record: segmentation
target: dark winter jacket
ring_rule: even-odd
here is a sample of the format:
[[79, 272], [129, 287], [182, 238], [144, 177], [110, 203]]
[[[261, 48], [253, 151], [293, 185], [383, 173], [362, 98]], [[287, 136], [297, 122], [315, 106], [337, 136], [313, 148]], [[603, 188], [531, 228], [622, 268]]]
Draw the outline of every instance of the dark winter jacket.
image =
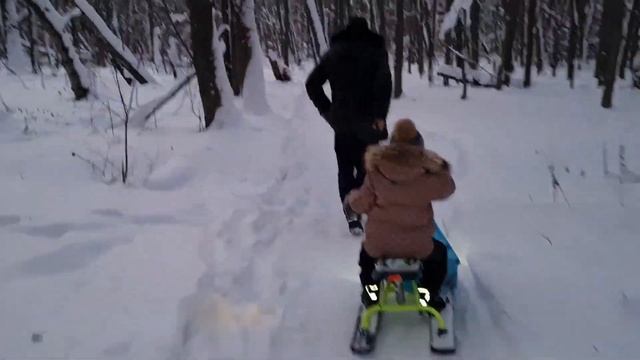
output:
[[[345, 29], [332, 37], [330, 49], [309, 76], [306, 83], [308, 95], [321, 114], [335, 131], [341, 133], [353, 133], [366, 143], [375, 143], [388, 137], [386, 128], [382, 131], [374, 127], [374, 120], [385, 120], [389, 109], [391, 93], [391, 79], [384, 39], [367, 28], [366, 23], [353, 22]], [[329, 81], [331, 89], [331, 101], [322, 88], [325, 81]]]

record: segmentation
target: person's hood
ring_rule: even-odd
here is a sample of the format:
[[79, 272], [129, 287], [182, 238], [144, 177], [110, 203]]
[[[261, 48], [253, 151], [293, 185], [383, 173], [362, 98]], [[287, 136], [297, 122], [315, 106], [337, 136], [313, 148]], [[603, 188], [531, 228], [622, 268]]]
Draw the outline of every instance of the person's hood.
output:
[[366, 24], [352, 23], [343, 30], [335, 34], [331, 38], [331, 45], [335, 45], [349, 43], [364, 43], [372, 45], [372, 46], [384, 48], [385, 44], [384, 38], [380, 35], [373, 32], [374, 31], [369, 30]]

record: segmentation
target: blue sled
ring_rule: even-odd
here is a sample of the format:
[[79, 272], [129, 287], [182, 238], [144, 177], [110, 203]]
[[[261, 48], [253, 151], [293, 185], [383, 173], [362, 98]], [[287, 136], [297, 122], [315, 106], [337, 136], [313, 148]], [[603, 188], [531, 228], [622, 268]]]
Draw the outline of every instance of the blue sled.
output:
[[447, 238], [436, 223], [436, 229], [435, 233], [434, 238], [444, 244], [447, 248], [447, 256], [448, 260], [447, 267], [447, 274], [443, 286], [448, 288], [452, 290], [456, 289], [457, 285], [458, 269], [460, 262], [459, 258], [452, 247]]

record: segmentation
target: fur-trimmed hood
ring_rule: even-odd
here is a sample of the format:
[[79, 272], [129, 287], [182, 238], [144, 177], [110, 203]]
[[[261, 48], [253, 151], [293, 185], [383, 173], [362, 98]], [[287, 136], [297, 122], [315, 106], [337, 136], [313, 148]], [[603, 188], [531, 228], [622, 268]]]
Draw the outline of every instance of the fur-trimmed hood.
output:
[[386, 178], [392, 181], [399, 182], [411, 180], [424, 175], [431, 174], [445, 173], [449, 171], [449, 165], [447, 161], [434, 152], [430, 151], [418, 146], [403, 144], [389, 144], [391, 145], [373, 146], [369, 147], [365, 155], [365, 164], [367, 171], [371, 172], [376, 171], [380, 173]]

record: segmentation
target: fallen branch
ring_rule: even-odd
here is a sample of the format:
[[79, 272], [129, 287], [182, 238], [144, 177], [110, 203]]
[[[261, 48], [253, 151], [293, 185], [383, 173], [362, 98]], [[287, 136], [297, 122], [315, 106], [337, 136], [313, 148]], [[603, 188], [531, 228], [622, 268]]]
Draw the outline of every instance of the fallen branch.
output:
[[71, 156], [79, 159], [90, 166], [92, 170], [92, 172], [98, 175], [101, 175], [103, 179], [106, 183], [112, 183], [116, 180], [112, 171], [109, 177], [107, 174], [107, 168], [109, 165], [113, 168], [115, 168], [115, 165], [106, 155], [103, 160], [103, 164], [102, 168], [93, 161], [87, 158], [86, 158], [75, 152], [71, 152]]
[[441, 42], [442, 45], [447, 47], [448, 49], [452, 51], [453, 54], [461, 58], [467, 62], [467, 63], [475, 65], [479, 68], [484, 71], [488, 74], [493, 78], [497, 77], [490, 71], [485, 68], [477, 62], [469, 58], [463, 54], [461, 53], [451, 46]]
[[549, 165], [548, 168], [550, 172], [552, 180], [552, 184], [554, 200], [555, 201], [557, 191], [561, 191], [560, 192], [568, 206], [571, 207], [571, 206], [561, 185], [555, 174], [555, 168], [553, 165]]
[[146, 121], [150, 118], [167, 103], [187, 85], [188, 85], [195, 76], [195, 72], [191, 72], [178, 82], [165, 94], [139, 107], [135, 113], [131, 117], [130, 121], [132, 126], [139, 128], [145, 127]]
[[468, 76], [463, 76], [461, 68], [450, 65], [439, 65], [436, 75], [447, 79], [456, 81], [458, 83], [470, 83], [477, 86], [490, 87], [492, 88], [495, 87], [495, 82], [493, 77], [487, 79], [480, 76], [480, 72], [476, 70], [471, 71]]

